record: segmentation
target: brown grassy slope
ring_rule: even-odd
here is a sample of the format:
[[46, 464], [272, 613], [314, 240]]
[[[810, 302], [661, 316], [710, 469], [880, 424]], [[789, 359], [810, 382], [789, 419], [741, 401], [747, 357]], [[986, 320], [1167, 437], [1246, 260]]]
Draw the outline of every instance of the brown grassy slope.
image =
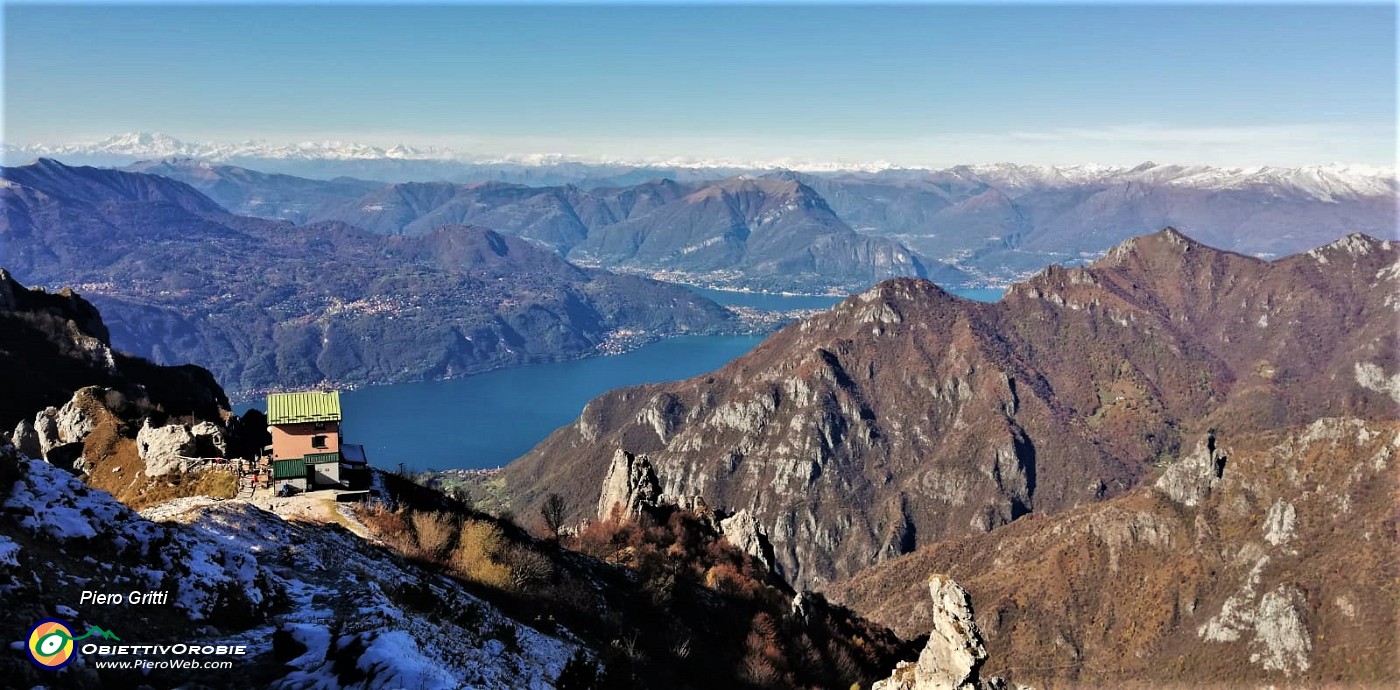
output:
[[218, 498], [232, 498], [237, 490], [237, 477], [229, 470], [213, 468], [197, 473], [175, 473], [153, 478], [144, 475], [145, 466], [133, 437], [144, 416], [127, 419], [105, 406], [102, 388], [91, 387], [78, 390], [71, 400], [90, 419], [95, 421], [93, 429], [82, 441], [82, 456], [88, 461], [88, 473], [84, 480], [89, 486], [110, 493], [118, 500], [136, 510], [180, 497], [202, 495]]
[[[1393, 686], [1400, 681], [1396, 611], [1400, 606], [1400, 513], [1395, 472], [1400, 459], [1400, 423], [1329, 419], [1289, 431], [1220, 439], [1229, 457], [1217, 489], [1197, 508], [1182, 506], [1150, 487], [1049, 518], [1027, 518], [987, 534], [947, 541], [874, 567], [829, 591], [832, 598], [908, 636], [927, 631], [931, 623], [923, 584], [932, 573], [949, 573], [970, 592], [995, 668], [988, 671], [1040, 687], [1230, 687], [1270, 683], [1289, 685]], [[1285, 607], [1296, 612], [1305, 642], [1290, 649], [1276, 629], [1291, 618]], [[1278, 528], [1293, 513], [1293, 536], [1283, 539]], [[1219, 637], [1238, 636], [1234, 641], [1208, 641], [1212, 621]], [[1256, 626], [1243, 619], [1256, 616], [1269, 622]]]

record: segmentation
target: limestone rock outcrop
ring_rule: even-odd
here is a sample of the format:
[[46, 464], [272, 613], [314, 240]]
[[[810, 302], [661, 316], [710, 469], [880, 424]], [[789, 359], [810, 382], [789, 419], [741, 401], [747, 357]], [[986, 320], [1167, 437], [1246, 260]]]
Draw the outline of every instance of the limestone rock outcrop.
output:
[[200, 422], [193, 425], [169, 424], [154, 427], [148, 418], [138, 432], [136, 440], [138, 451], [145, 464], [145, 475], [153, 477], [174, 472], [187, 472], [202, 468], [206, 464], [202, 459], [212, 453], [222, 454], [227, 447], [221, 430], [210, 422]]
[[608, 519], [616, 507], [625, 515], [637, 513], [643, 506], [656, 505], [661, 496], [662, 490], [653, 467], [646, 456], [638, 455], [619, 449], [615, 453], [604, 480], [602, 491], [598, 502], [597, 515], [599, 519]]
[[99, 387], [87, 387], [75, 392], [74, 397], [58, 409], [54, 418], [59, 438], [66, 442], [81, 441], [95, 428], [99, 421], [98, 417], [106, 411], [103, 399], [107, 390]]
[[21, 454], [30, 457], [37, 458], [42, 457], [42, 453], [38, 433], [33, 422], [29, 420], [21, 420], [10, 435], [11, 441]]
[[103, 402], [108, 390], [97, 385], [79, 389], [61, 408], [47, 407], [36, 414], [33, 420], [20, 420], [11, 436], [17, 449], [27, 456], [41, 459], [81, 472], [86, 465], [81, 460], [82, 442], [102, 420], [103, 415], [110, 415]]
[[720, 521], [720, 530], [728, 541], [737, 548], [760, 560], [769, 571], [777, 573], [777, 565], [772, 545], [753, 514], [747, 510], [741, 510], [733, 515]]
[[928, 642], [916, 662], [901, 662], [890, 677], [875, 683], [872, 690], [986, 690], [1007, 688], [1006, 682], [999, 678], [981, 679], [979, 670], [989, 657], [980, 630], [974, 619], [970, 596], [960, 585], [944, 575], [934, 575], [929, 580], [934, 626]]
[[1195, 507], [1207, 498], [1220, 481], [1228, 458], [1227, 452], [1216, 445], [1215, 434], [1209, 434], [1199, 442], [1195, 451], [1167, 468], [1157, 480], [1155, 487], [1174, 501], [1188, 507]]

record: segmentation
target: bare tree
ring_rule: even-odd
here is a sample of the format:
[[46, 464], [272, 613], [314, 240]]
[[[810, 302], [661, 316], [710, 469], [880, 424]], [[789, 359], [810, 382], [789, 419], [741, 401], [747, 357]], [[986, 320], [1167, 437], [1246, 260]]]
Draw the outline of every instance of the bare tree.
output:
[[568, 507], [565, 499], [559, 493], [549, 493], [540, 510], [546, 526], [554, 537], [558, 537], [563, 526]]

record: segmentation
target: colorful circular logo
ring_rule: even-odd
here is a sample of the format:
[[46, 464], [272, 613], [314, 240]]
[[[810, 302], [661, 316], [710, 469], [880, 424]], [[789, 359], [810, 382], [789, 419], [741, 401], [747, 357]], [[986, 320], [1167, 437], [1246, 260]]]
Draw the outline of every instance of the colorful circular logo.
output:
[[38, 622], [31, 630], [27, 639], [27, 648], [29, 656], [34, 663], [42, 668], [56, 670], [66, 666], [74, 656], [74, 644], [72, 632], [67, 623], [58, 619], [45, 619]]

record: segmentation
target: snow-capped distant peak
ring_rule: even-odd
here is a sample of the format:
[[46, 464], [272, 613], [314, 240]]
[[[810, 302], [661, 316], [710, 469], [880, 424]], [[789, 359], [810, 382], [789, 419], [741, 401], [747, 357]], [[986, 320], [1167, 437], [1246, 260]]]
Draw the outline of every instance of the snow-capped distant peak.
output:
[[1259, 188], [1305, 195], [1325, 201], [1347, 198], [1394, 195], [1400, 192], [1394, 169], [1372, 166], [1336, 164], [1308, 166], [1295, 168], [1267, 166], [1233, 168], [1204, 165], [1162, 164], [1148, 161], [1133, 167], [1094, 165], [1056, 166], [1024, 165], [1005, 163], [956, 167], [951, 172], [973, 177], [995, 187], [1010, 190], [1060, 187], [1083, 184], [1119, 184], [1136, 183], [1213, 190]]
[[52, 145], [40, 143], [22, 146], [5, 145], [7, 151], [31, 156], [72, 155], [102, 155], [159, 159], [177, 157], [202, 159], [208, 161], [221, 162], [237, 159], [372, 160], [380, 159], [448, 160], [456, 157], [453, 152], [438, 148], [415, 148], [400, 144], [387, 149], [362, 143], [338, 141], [306, 141], [290, 144], [273, 144], [265, 141], [253, 140], [231, 143], [187, 142], [165, 134], [140, 132], [120, 134], [99, 141]]
[[941, 170], [903, 166], [887, 162], [816, 161], [793, 158], [750, 160], [686, 157], [641, 157], [573, 156], [556, 152], [497, 156], [467, 155], [443, 148], [396, 144], [386, 148], [363, 143], [332, 140], [277, 144], [254, 140], [231, 143], [187, 142], [163, 133], [123, 133], [99, 141], [67, 144], [4, 145], [4, 155], [11, 160], [44, 157], [86, 156], [136, 160], [188, 158], [219, 163], [235, 161], [256, 166], [256, 160], [324, 160], [333, 161], [384, 160], [457, 161], [465, 164], [538, 166], [584, 165], [665, 168], [713, 169], [727, 174], [783, 170], [811, 173], [854, 173], [905, 172], [951, 175], [995, 187], [1012, 194], [1030, 190], [1083, 185], [1135, 183], [1204, 189], [1234, 189], [1257, 188], [1280, 194], [1300, 194], [1326, 201], [1398, 194], [1395, 169], [1363, 165], [1329, 164], [1294, 168], [1266, 166], [1234, 168], [1203, 165], [1163, 164], [1149, 161], [1131, 167], [1093, 164], [1067, 165], [1033, 165], [1010, 163], [963, 165]]

